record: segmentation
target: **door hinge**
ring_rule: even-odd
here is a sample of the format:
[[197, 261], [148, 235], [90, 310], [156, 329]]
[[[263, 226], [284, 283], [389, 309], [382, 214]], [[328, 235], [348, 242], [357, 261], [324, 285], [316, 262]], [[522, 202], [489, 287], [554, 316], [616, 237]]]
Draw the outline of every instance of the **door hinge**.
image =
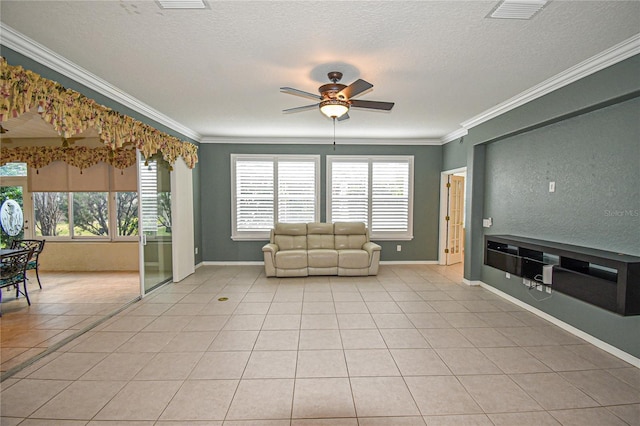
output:
[[449, 253], [449, 249], [447, 248], [443, 251], [447, 254]]
[[450, 220], [450, 216], [445, 216], [445, 220], [448, 221]]
[[447, 183], [446, 186], [448, 188], [452, 187], [451, 186], [451, 183]]

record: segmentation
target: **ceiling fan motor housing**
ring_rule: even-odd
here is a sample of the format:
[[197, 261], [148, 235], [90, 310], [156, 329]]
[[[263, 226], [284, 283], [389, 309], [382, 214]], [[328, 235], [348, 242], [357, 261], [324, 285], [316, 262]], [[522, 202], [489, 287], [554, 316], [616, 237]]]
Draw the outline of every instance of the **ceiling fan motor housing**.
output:
[[329, 83], [319, 87], [319, 92], [322, 96], [323, 99], [339, 99], [344, 100], [345, 98], [342, 94], [339, 98], [338, 93], [348, 86], [337, 83]]

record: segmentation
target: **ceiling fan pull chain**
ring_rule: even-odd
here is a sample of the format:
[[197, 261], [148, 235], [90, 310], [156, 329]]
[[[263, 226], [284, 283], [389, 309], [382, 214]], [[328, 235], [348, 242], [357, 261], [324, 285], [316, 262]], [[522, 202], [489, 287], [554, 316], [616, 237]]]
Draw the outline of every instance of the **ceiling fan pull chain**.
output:
[[333, 149], [335, 152], [335, 144], [336, 146], [335, 137], [335, 127], [336, 117], [332, 117], [333, 123]]

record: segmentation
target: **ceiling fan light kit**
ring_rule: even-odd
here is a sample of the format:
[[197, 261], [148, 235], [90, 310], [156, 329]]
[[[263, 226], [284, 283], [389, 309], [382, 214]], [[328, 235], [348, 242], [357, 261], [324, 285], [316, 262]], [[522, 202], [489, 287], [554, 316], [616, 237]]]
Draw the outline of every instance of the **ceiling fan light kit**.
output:
[[341, 117], [348, 112], [349, 108], [349, 102], [337, 99], [329, 99], [323, 101], [319, 104], [321, 112], [325, 115], [330, 118], [337, 118]]

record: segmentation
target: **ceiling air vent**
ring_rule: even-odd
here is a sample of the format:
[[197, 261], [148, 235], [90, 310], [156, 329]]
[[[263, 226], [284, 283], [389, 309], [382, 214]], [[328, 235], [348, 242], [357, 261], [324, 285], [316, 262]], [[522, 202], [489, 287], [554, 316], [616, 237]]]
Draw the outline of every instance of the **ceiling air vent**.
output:
[[502, 0], [488, 16], [489, 18], [502, 19], [513, 19], [526, 20], [530, 19], [542, 9], [548, 1], [546, 0]]
[[162, 9], [205, 9], [206, 5], [203, 0], [156, 0]]

